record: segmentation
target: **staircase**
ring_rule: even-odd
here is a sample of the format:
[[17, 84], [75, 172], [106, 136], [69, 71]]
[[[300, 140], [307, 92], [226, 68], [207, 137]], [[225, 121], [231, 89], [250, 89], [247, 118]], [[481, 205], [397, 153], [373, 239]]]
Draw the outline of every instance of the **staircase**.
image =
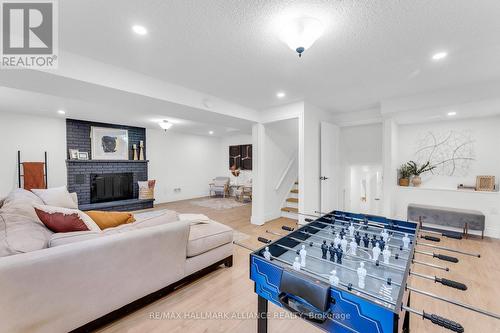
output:
[[298, 181], [296, 181], [293, 186], [286, 200], [285, 201], [285, 206], [281, 208], [281, 216], [284, 217], [296, 220], [298, 220]]

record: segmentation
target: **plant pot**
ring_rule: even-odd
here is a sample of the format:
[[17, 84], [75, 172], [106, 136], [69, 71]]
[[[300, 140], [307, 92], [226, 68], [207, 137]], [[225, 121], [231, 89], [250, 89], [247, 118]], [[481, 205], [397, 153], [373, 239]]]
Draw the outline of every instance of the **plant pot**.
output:
[[399, 186], [407, 186], [405, 187], [409, 186], [410, 182], [409, 178], [400, 178], [399, 181]]
[[411, 181], [413, 186], [418, 187], [421, 185], [422, 181], [420, 176], [414, 176]]

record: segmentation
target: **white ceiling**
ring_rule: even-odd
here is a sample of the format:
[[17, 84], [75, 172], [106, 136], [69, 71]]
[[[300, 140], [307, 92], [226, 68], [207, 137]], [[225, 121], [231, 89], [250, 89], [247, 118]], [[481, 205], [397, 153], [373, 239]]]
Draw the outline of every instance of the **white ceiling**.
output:
[[[303, 1], [281, 0], [150, 0], [146, 1], [102, 0], [60, 1], [60, 47], [65, 50], [217, 96], [251, 108], [262, 109], [284, 103], [304, 99], [331, 111], [349, 111], [367, 109], [387, 99], [450, 87], [500, 78], [500, 0], [397, 0], [357, 1], [311, 0]], [[317, 16], [326, 26], [325, 34], [300, 59], [278, 39], [276, 32], [282, 19], [298, 15]], [[450, 56], [440, 63], [431, 62], [430, 55], [439, 50], [447, 50]], [[150, 33], [143, 37], [135, 35], [130, 31], [133, 24], [143, 24]], [[286, 99], [278, 100], [274, 95], [280, 89], [287, 93]]]

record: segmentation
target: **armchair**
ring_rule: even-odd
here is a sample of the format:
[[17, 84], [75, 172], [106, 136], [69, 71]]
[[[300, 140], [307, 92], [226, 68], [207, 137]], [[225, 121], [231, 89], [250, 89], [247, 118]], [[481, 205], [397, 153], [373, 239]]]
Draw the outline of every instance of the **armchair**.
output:
[[209, 184], [209, 196], [211, 197], [213, 192], [216, 195], [222, 195], [224, 198], [229, 195], [229, 186], [230, 178], [228, 177], [217, 177], [212, 181], [214, 182]]
[[245, 197], [250, 198], [248, 199], [252, 200], [252, 182], [250, 178], [244, 185], [242, 185], [238, 186], [235, 190], [235, 196], [237, 201], [244, 201]]

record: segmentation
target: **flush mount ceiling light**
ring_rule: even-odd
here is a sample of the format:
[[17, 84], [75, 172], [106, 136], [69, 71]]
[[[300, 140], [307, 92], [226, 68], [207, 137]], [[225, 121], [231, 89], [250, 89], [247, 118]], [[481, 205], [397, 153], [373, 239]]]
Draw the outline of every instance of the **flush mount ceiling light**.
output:
[[209, 134], [212, 135], [214, 134], [214, 131], [209, 131]]
[[58, 110], [57, 113], [61, 115], [65, 115], [67, 113], [63, 110]]
[[432, 60], [437, 61], [441, 60], [447, 57], [448, 53], [443, 51], [444, 52], [439, 52], [435, 53], [432, 57]]
[[281, 98], [280, 99], [285, 97], [287, 95], [283, 92], [277, 92], [276, 95], [277, 98]]
[[446, 114], [449, 116], [456, 116], [457, 114], [457, 112], [453, 111], [451, 111]]
[[174, 125], [166, 120], [164, 120], [158, 124], [160, 125], [159, 126], [166, 131], [167, 130], [171, 128]]
[[147, 29], [143, 26], [139, 25], [135, 25], [131, 27], [133, 31], [134, 32], [139, 35], [146, 35], [147, 33]]
[[293, 50], [297, 52], [300, 58], [304, 51], [311, 47], [314, 42], [320, 37], [324, 30], [323, 24], [318, 19], [310, 17], [298, 17], [285, 22], [281, 30], [280, 39], [285, 43]]

